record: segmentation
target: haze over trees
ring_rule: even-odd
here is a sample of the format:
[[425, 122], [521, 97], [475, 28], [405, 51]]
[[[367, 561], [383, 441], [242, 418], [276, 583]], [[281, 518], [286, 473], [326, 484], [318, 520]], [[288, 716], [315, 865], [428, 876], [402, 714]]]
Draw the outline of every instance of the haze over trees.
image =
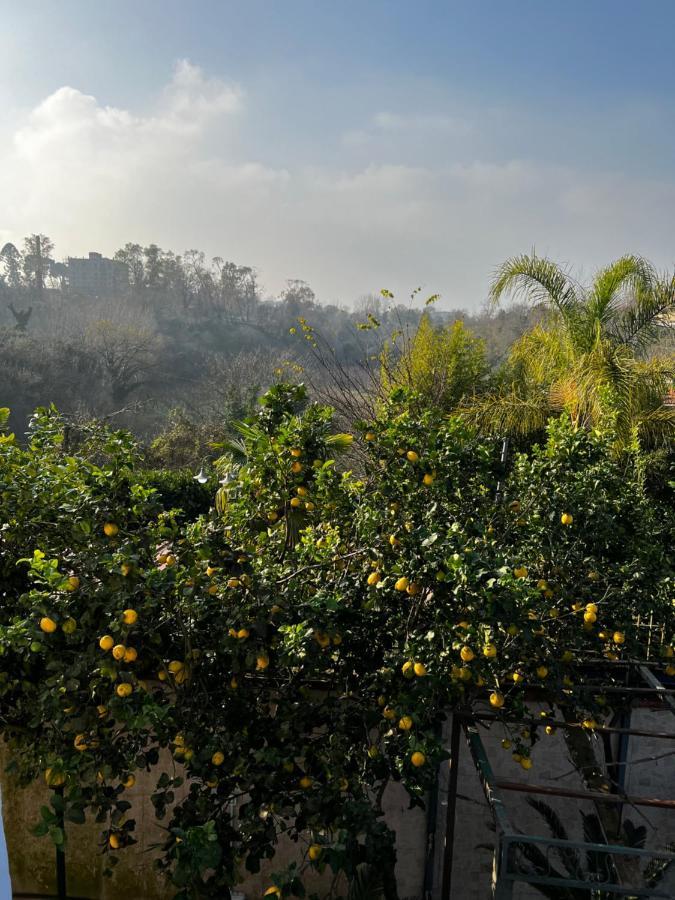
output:
[[[128, 286], [123, 292], [83, 293], [69, 284], [68, 264], [55, 261], [53, 242], [44, 234], [32, 234], [19, 247], [7, 243], [0, 253], [0, 333], [4, 351], [0, 360], [0, 397], [12, 410], [12, 427], [21, 435], [34, 408], [54, 403], [62, 413], [82, 419], [113, 416], [115, 424], [129, 427], [147, 442], [167, 430], [183, 447], [175, 457], [185, 462], [186, 447], [197, 442], [196, 457], [205, 452], [207, 441], [224, 428], [227, 422], [246, 413], [263, 389], [280, 377], [311, 380], [319, 391], [330, 381], [299, 335], [290, 333], [303, 317], [331, 350], [331, 360], [359, 379], [364, 362], [378, 367], [382, 348], [399, 334], [395, 358], [399, 358], [403, 334], [415, 335], [422, 310], [393, 298], [366, 293], [353, 308], [319, 301], [308, 282], [290, 278], [280, 296], [267, 296], [254, 268], [190, 249], [180, 255], [151, 244], [145, 247], [129, 242], [113, 256], [128, 269]], [[502, 363], [511, 344], [537, 315], [524, 305], [492, 313], [470, 315], [429, 308], [425, 328], [461, 320], [484, 344], [484, 370]], [[378, 328], [363, 329], [369, 315], [376, 319]], [[184, 441], [175, 434], [180, 422], [186, 433]], [[167, 449], [167, 435], [159, 443]]]

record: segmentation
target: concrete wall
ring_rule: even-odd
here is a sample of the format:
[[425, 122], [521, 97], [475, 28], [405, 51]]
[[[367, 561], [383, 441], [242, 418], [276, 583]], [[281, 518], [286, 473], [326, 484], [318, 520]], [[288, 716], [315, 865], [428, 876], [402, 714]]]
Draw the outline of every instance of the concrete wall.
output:
[[[102, 878], [103, 858], [98, 845], [98, 825], [68, 826], [68, 893], [93, 900], [112, 900], [122, 893], [131, 900], [169, 900], [174, 892], [152, 868], [152, 847], [160, 837], [149, 798], [158, 776], [140, 774], [133, 790], [129, 794], [137, 824], [138, 844], [119, 853], [120, 862], [112, 879]], [[452, 900], [486, 900], [491, 894], [492, 848], [495, 839], [490, 813], [467, 748], [462, 738], [455, 834]], [[54, 852], [49, 840], [31, 837], [29, 828], [37, 819], [40, 804], [47, 802], [48, 790], [39, 783], [22, 792], [2, 776], [5, 826], [14, 891], [25, 893], [54, 891]], [[422, 900], [427, 839], [427, 814], [419, 809], [409, 810], [407, 793], [396, 784], [385, 793], [384, 802], [388, 824], [396, 830], [398, 851], [397, 877], [401, 899]], [[541, 739], [534, 750], [534, 768], [528, 772], [512, 761], [510, 753], [499, 746], [504, 733], [499, 725], [481, 733], [496, 775], [510, 780], [582, 789], [581, 781], [572, 768], [561, 733]], [[630, 738], [626, 785], [628, 794], [674, 799], [675, 795], [675, 755], [663, 755], [675, 749], [673, 740]], [[662, 846], [675, 840], [675, 813], [642, 807], [624, 810], [627, 818], [647, 828], [647, 847]], [[447, 763], [441, 767], [433, 863], [433, 900], [440, 898], [447, 791]], [[524, 795], [505, 792], [504, 797], [512, 824], [525, 833], [547, 835], [546, 825], [528, 806]], [[632, 727], [648, 731], [675, 732], [675, 720], [670, 713], [654, 710], [636, 710]], [[582, 839], [579, 810], [593, 812], [592, 804], [555, 799], [548, 802], [559, 812], [572, 837]], [[259, 898], [269, 883], [266, 872], [245, 878], [239, 887], [248, 898]], [[293, 859], [298, 849], [290, 843], [282, 844], [269, 870], [282, 867]], [[541, 899], [542, 894], [526, 886], [517, 886], [514, 895], [517, 900]], [[328, 880], [315, 875], [306, 887], [322, 896], [327, 890]], [[5, 757], [0, 749], [0, 769], [4, 771]]]

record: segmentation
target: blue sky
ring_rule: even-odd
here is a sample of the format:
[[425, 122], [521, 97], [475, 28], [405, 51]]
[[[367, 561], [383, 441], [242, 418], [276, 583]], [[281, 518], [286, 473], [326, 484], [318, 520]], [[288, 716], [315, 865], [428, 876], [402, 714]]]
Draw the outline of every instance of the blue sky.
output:
[[278, 292], [286, 277], [307, 277], [321, 298], [346, 303], [386, 285], [404, 294], [419, 284], [443, 294], [445, 306], [479, 307], [492, 270], [506, 256], [535, 247], [584, 273], [626, 251], [642, 252], [661, 266], [671, 265], [675, 199], [675, 53], [675, 4], [668, 2], [487, 0], [467, 2], [351, 2], [174, 0], [98, 3], [64, 0], [57, 5], [24, 0], [19, 5], [3, 1], [0, 37], [0, 194], [5, 199], [0, 239], [15, 239], [34, 229], [51, 233], [61, 255], [97, 248], [109, 253], [126, 240], [154, 241], [177, 250], [194, 247], [257, 267], [266, 290]]

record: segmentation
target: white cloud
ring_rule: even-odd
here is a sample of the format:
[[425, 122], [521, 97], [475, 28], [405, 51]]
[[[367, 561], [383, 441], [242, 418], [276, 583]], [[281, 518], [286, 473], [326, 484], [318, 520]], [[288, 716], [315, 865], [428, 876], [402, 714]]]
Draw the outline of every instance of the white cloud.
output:
[[[532, 248], [589, 269], [628, 251], [641, 252], [663, 266], [672, 263], [670, 239], [675, 221], [675, 183], [600, 173], [523, 158], [496, 162], [457, 152], [457, 142], [473, 125], [443, 115], [378, 113], [366, 131], [355, 132], [352, 147], [344, 146], [342, 169], [326, 164], [290, 167], [275, 164], [273, 145], [262, 159], [244, 148], [260, 114], [239, 86], [208, 78], [200, 68], [182, 60], [152, 109], [142, 113], [100, 104], [97, 99], [72, 87], [61, 87], [32, 109], [0, 145], [0, 195], [4, 201], [0, 244], [38, 230], [51, 234], [62, 256], [97, 249], [109, 254], [129, 239], [177, 250], [193, 247], [259, 267], [264, 285], [278, 291], [286, 277], [306, 277], [324, 299], [347, 301], [387, 285], [403, 297], [418, 284], [443, 294], [447, 305], [475, 306], [483, 300], [491, 271], [506, 256]], [[435, 156], [414, 158], [410, 134], [439, 139]], [[386, 136], [387, 155], [370, 142], [374, 132]], [[297, 140], [315, 139], [310, 126]]]

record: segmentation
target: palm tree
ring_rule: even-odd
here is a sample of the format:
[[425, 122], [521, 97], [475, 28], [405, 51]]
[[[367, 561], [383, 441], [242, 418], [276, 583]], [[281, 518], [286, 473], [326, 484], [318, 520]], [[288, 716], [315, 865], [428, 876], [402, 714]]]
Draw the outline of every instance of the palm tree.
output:
[[672, 355], [649, 357], [647, 352], [662, 331], [672, 325], [675, 312], [675, 276], [659, 276], [651, 264], [638, 256], [624, 256], [597, 273], [589, 287], [580, 286], [557, 264], [533, 254], [510, 258], [498, 269], [490, 291], [491, 302], [498, 304], [505, 295], [518, 296], [548, 312], [547, 319], [514, 343], [498, 389], [478, 400], [464, 412], [479, 425], [496, 434], [530, 437], [543, 430], [549, 416], [566, 409], [580, 427], [599, 427], [612, 423], [620, 445], [626, 446], [638, 440], [642, 446], [664, 446], [674, 439], [675, 407], [667, 402], [673, 383], [675, 363]]

